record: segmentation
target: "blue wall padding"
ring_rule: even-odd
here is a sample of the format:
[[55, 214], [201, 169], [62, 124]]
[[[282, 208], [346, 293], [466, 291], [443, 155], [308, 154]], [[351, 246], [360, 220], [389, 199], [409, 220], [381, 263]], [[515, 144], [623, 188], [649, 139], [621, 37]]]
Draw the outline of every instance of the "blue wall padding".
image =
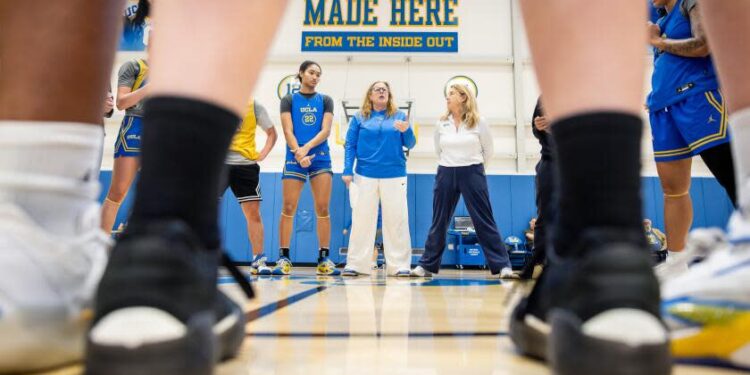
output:
[[[527, 228], [529, 219], [535, 215], [534, 186], [534, 176], [520, 175], [487, 175], [490, 197], [496, 221], [503, 236], [515, 235], [523, 238], [523, 230]], [[694, 213], [693, 227], [725, 227], [732, 210], [732, 206], [723, 189], [714, 178], [694, 177], [689, 191], [693, 199]], [[431, 224], [433, 187], [435, 174], [410, 174], [408, 178], [408, 205], [412, 243], [413, 248], [423, 248]], [[291, 241], [291, 256], [293, 262], [312, 263], [317, 259], [316, 215], [309, 184], [306, 184], [300, 198]], [[265, 230], [264, 241], [265, 252], [271, 262], [278, 258], [278, 227], [282, 204], [282, 185], [280, 173], [261, 173], [261, 184], [263, 199], [261, 203], [261, 214]], [[244, 216], [231, 191], [227, 191], [220, 203], [220, 222], [226, 247], [236, 261], [250, 261], [251, 253]], [[348, 238], [342, 231], [352, 218], [348, 193], [338, 173], [333, 178], [333, 185], [330, 204], [331, 236], [331, 257], [334, 262], [344, 262], [344, 258], [337, 250], [348, 245]], [[644, 215], [652, 220], [656, 227], [663, 229], [663, 201], [661, 187], [657, 177], [644, 177], [642, 187]], [[132, 203], [132, 193], [124, 201], [116, 222], [116, 226], [125, 220]], [[100, 178], [103, 188], [99, 201], [104, 200], [111, 176], [111, 171], [102, 171]], [[456, 210], [456, 215], [469, 215], [461, 199]], [[444, 256], [443, 265], [452, 264], [455, 257]]]

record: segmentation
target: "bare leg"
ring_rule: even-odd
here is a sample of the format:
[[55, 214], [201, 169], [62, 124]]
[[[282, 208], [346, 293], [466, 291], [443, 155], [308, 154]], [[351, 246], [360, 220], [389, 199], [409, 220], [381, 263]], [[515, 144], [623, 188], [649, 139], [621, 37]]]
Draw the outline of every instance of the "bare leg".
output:
[[664, 212], [665, 230], [667, 238], [667, 246], [670, 251], [680, 251], [684, 250], [688, 232], [692, 224], [693, 214], [692, 202], [689, 192], [691, 179], [690, 178], [691, 165], [692, 159], [691, 158], [668, 162], [661, 162], [657, 163], [657, 169], [664, 194]]
[[304, 182], [302, 181], [291, 179], [284, 179], [282, 182], [282, 193], [283, 197], [282, 210], [279, 227], [279, 246], [283, 248], [289, 248], [293, 227], [294, 217], [301, 192], [304, 186]]
[[[573, 0], [552, 2], [544, 0], [522, 0], [525, 23], [539, 83], [544, 97], [545, 109], [554, 120], [573, 114], [595, 110], [610, 110], [639, 114], [643, 106], [644, 56], [645, 27], [640, 27], [646, 18], [645, 8], [640, 4], [636, 6], [630, 3], [609, 0], [597, 1]], [[602, 14], [616, 14], [616, 17], [601, 17]]]
[[[527, 300], [519, 305], [511, 321], [511, 337], [521, 351], [531, 356], [550, 359], [556, 374], [644, 373], [665, 374], [670, 372], [671, 362], [666, 331], [660, 320], [658, 281], [653, 273], [643, 237], [640, 189], [640, 167], [642, 127], [643, 86], [645, 73], [645, 2], [566, 0], [520, 0], [535, 68], [546, 109], [553, 121], [552, 132], [555, 141], [559, 175], [559, 210], [553, 230], [550, 264], [544, 271]], [[540, 330], [526, 318], [548, 321], [548, 329]], [[615, 348], [629, 347], [628, 353]], [[577, 342], [576, 348], [570, 348], [570, 342]]]
[[112, 174], [112, 181], [106, 198], [102, 205], [102, 210], [101, 229], [108, 233], [113, 230], [113, 226], [121, 204], [125, 198], [136, 175], [139, 167], [139, 158], [135, 157], [120, 157], [115, 159]]
[[80, 122], [99, 125], [102, 121], [102, 110], [116, 46], [117, 33], [123, 1], [105, 1], [92, 3], [86, 0], [63, 0], [51, 2], [42, 0], [28, 0], [18, 2], [4, 1], [0, 3], [0, 24], [4, 28], [0, 35], [0, 50], [4, 73], [0, 75], [0, 92], [4, 93], [0, 98], [0, 119], [9, 120]]
[[[127, 229], [113, 250], [110, 263], [98, 289], [95, 323], [91, 330], [87, 356], [87, 374], [126, 373], [213, 374], [214, 358], [230, 358], [238, 350], [244, 336], [244, 316], [241, 308], [217, 291], [216, 280], [221, 239], [218, 223], [217, 199], [227, 150], [240, 122], [240, 115], [252, 91], [286, 1], [230, 0], [208, 3], [201, 0], [160, 0], [153, 2], [155, 32], [152, 38], [150, 75], [151, 97], [145, 102], [141, 160], [142, 167], [133, 209]], [[157, 350], [160, 355], [157, 367], [150, 359]], [[231, 325], [216, 325], [228, 320]]]
[[0, 324], [0, 373], [24, 373], [81, 360], [83, 354], [86, 323], [79, 313], [92, 302], [93, 289], [106, 263], [106, 243], [100, 240], [98, 217], [98, 175], [102, 135], [102, 109], [114, 56], [116, 35], [124, 1], [56, 0], [0, 1], [0, 149], [0, 249], [3, 259], [0, 263], [0, 309], [3, 313]]
[[247, 228], [250, 244], [251, 242], [252, 251], [253, 255], [263, 254], [264, 248], [264, 229], [260, 213], [260, 202], [258, 201], [242, 202], [241, 207], [247, 223]]
[[732, 145], [735, 167], [737, 199], [737, 206], [744, 212], [750, 211], [750, 76], [747, 68], [750, 64], [750, 44], [745, 36], [750, 32], [750, 2], [739, 0], [725, 0], [721, 1], [700, 1], [699, 4], [708, 36], [712, 54], [730, 115], [729, 122], [733, 133]]
[[319, 247], [329, 248], [331, 232], [329, 206], [330, 208], [330, 197], [332, 189], [332, 176], [327, 173], [323, 173], [314, 177], [310, 180], [317, 220], [316, 222]]

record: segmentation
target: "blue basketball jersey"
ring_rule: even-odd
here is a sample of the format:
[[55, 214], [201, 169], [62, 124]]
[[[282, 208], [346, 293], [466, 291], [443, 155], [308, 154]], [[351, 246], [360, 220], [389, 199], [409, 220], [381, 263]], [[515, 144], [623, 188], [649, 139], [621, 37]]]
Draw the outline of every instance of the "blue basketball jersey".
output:
[[[313, 96], [308, 98], [298, 92], [292, 95], [292, 104], [291, 113], [293, 125], [293, 132], [298, 142], [299, 146], [303, 146], [315, 137], [322, 129], [325, 106], [323, 95], [317, 93]], [[309, 155], [315, 154], [315, 160], [330, 160], [329, 148], [327, 140], [310, 150]], [[293, 157], [291, 151], [287, 145], [287, 157]]]
[[[696, 58], [683, 57], [654, 49], [654, 70], [652, 76], [652, 91], [649, 95], [648, 102], [649, 109], [653, 111], [662, 109], [683, 100], [691, 95], [702, 94], [707, 91], [718, 89], [718, 83], [711, 56]], [[671, 12], [659, 19], [657, 23], [661, 27], [663, 37], [670, 39], [685, 39], [693, 37], [689, 17], [682, 3], [686, 0], [678, 0]]]

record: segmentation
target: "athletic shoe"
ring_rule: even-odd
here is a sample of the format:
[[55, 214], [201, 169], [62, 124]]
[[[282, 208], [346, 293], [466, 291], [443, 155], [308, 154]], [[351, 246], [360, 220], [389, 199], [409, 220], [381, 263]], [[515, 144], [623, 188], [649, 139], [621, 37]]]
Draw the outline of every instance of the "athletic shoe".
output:
[[687, 272], [690, 266], [701, 261], [710, 255], [711, 251], [727, 246], [726, 239], [723, 232], [719, 229], [715, 228], [702, 228], [691, 231], [689, 235], [685, 250], [681, 252], [669, 252], [665, 260], [654, 268], [658, 278], [662, 283], [678, 277]]
[[518, 275], [514, 273], [511, 267], [506, 267], [502, 268], [498, 275], [500, 279], [519, 279]]
[[360, 276], [360, 273], [357, 271], [349, 268], [345, 268], [342, 273], [342, 276], [353, 277]]
[[0, 373], [33, 371], [62, 365], [81, 360], [84, 352], [85, 335], [91, 316], [89, 309], [96, 286], [106, 265], [108, 248], [110, 244], [109, 236], [99, 229], [99, 205], [93, 204], [78, 221], [79, 235], [68, 237], [54, 235], [38, 225], [23, 209], [14, 204], [2, 203], [0, 207], [0, 264], [2, 268], [0, 275]]
[[667, 331], [659, 317], [659, 284], [653, 273], [651, 256], [645, 248], [643, 234], [638, 231], [627, 233], [615, 230], [592, 230], [583, 234], [575, 253], [580, 255], [573, 259], [556, 259], [552, 257], [529, 297], [522, 300], [512, 314], [510, 328], [511, 340], [524, 355], [549, 360], [554, 373], [563, 375], [630, 374], [663, 375], [672, 372]]
[[[94, 323], [89, 333], [86, 357], [86, 373], [90, 375], [105, 374], [109, 375], [174, 374], [211, 375], [216, 361], [235, 355], [244, 337], [244, 315], [240, 307], [218, 291], [216, 283], [220, 252], [204, 248], [188, 227], [179, 220], [150, 223], [138, 228], [131, 227], [116, 245], [98, 290]], [[239, 282], [247, 282], [237, 269], [229, 267], [232, 275], [240, 275]]]
[[282, 256], [277, 261], [275, 266], [272, 270], [272, 274], [281, 276], [286, 275], [290, 275], [293, 269], [293, 265], [291, 261], [287, 258]]
[[[662, 310], [672, 336], [672, 351], [675, 358], [682, 362], [729, 366], [750, 370], [750, 238], [738, 238], [732, 245], [717, 250], [703, 262], [695, 265], [686, 273], [665, 283], [662, 289], [663, 299]], [[734, 214], [729, 226], [735, 234], [750, 230], [750, 224], [741, 219], [739, 214]]]
[[264, 254], [259, 254], [254, 256], [251, 262], [251, 273], [254, 275], [271, 275], [272, 271], [270, 267], [266, 263], [266, 258]]
[[434, 275], [429, 271], [425, 270], [424, 268], [420, 266], [416, 266], [415, 268], [410, 271], [410, 276], [413, 277], [431, 277]]
[[411, 274], [410, 270], [406, 269], [401, 269], [403, 270], [398, 270], [395, 274], [396, 277], [410, 277], [411, 275]]
[[341, 275], [341, 271], [337, 270], [335, 264], [327, 257], [320, 259], [317, 266], [316, 274], [320, 276], [337, 276]]

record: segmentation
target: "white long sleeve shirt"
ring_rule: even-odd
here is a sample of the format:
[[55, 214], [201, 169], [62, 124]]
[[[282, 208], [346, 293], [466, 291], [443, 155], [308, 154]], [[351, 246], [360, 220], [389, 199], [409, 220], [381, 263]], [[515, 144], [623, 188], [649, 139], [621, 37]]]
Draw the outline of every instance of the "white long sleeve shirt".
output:
[[492, 157], [494, 150], [493, 139], [489, 128], [485, 120], [481, 119], [472, 129], [468, 129], [463, 121], [457, 129], [452, 116], [445, 120], [438, 120], [434, 134], [435, 148], [438, 158], [439, 165], [447, 167], [456, 167], [487, 163]]

